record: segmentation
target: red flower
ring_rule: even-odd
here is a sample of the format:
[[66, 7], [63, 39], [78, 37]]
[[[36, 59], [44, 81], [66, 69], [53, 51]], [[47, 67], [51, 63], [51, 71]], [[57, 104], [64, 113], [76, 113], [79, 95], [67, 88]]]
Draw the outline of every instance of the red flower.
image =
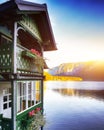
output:
[[38, 56], [42, 56], [41, 55], [37, 50], [33, 49], [29, 50], [34, 54], [37, 54]]
[[33, 116], [32, 115], [32, 112], [29, 112], [29, 117]]
[[36, 108], [36, 110], [37, 112], [41, 110], [40, 106], [39, 108]]
[[35, 112], [35, 110], [31, 110], [33, 111], [29, 112], [29, 117], [30, 117], [34, 116]]
[[34, 113], [35, 115], [35, 110], [32, 110], [31, 112], [33, 117]]

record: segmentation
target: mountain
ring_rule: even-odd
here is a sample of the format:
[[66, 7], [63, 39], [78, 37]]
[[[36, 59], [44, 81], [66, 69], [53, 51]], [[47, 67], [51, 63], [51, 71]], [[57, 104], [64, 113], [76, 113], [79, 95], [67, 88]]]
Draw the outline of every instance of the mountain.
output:
[[51, 69], [49, 69], [49, 73], [53, 75], [66, 76], [75, 76], [80, 77], [84, 80], [88, 80], [99, 81], [104, 81], [104, 61], [90, 61], [88, 62], [84, 62], [68, 63], [64, 63], [58, 66]]

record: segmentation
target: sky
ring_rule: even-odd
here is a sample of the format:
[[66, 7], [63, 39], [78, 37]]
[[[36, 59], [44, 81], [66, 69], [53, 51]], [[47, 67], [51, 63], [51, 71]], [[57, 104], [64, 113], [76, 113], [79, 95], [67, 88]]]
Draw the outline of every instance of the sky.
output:
[[[56, 51], [46, 52], [44, 53], [44, 57], [49, 68], [51, 68], [59, 65], [63, 63], [76, 62], [82, 61], [97, 60], [104, 60], [104, 1], [102, 0], [27, 0], [33, 2], [42, 4], [45, 3], [47, 4], [48, 11], [52, 27], [53, 32], [58, 50]], [[0, 0], [0, 4], [1, 3], [7, 0]]]

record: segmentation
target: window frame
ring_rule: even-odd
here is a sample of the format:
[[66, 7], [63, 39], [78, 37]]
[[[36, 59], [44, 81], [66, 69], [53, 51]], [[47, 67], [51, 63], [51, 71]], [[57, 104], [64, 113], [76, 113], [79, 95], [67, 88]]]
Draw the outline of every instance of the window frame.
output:
[[[41, 103], [41, 84], [42, 80], [36, 80], [34, 81], [18, 81], [17, 84], [18, 84], [17, 87], [17, 114], [31, 108], [32, 107], [38, 104], [39, 103]], [[24, 83], [25, 89], [24, 87], [25, 92], [24, 90], [25, 94], [23, 95], [22, 96], [23, 92], [22, 93], [21, 91], [19, 95], [19, 88], [22, 88], [23, 86]], [[39, 89], [37, 91], [36, 87], [37, 81], [39, 85]], [[37, 102], [37, 96], [36, 98], [37, 93], [39, 95], [39, 99]], [[23, 107], [23, 103], [25, 107], [24, 109]], [[24, 99], [24, 104], [23, 101], [23, 97]], [[20, 100], [21, 97], [22, 100]]]
[[[5, 110], [9, 108], [11, 108], [11, 104], [12, 98], [11, 100], [12, 93], [11, 92], [11, 88], [5, 88], [3, 91], [3, 110]], [[6, 97], [6, 101], [5, 99]]]

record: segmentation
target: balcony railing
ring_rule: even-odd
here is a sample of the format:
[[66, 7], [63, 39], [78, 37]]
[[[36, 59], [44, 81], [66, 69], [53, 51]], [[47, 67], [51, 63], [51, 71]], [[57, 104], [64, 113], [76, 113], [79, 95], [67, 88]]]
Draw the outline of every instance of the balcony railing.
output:
[[[18, 45], [16, 50], [17, 66], [16, 64], [17, 69], [17, 73], [33, 74], [37, 74], [41, 75], [43, 67], [44, 62], [43, 58], [34, 54], [27, 49], [22, 46]], [[13, 72], [13, 68], [12, 66], [13, 64], [12, 55], [13, 57], [12, 52], [12, 44], [6, 44], [8, 45], [3, 44], [5, 45], [0, 46], [0, 73], [11, 73]]]
[[17, 69], [18, 73], [22, 73], [37, 74], [35, 73], [40, 74], [42, 73], [43, 65], [44, 67], [44, 62], [43, 58], [34, 54], [30, 51], [22, 47], [18, 47], [17, 52]]
[[5, 44], [7, 45], [3, 44], [4, 45], [0, 46], [0, 73], [5, 72], [9, 72], [13, 71], [11, 70], [12, 62], [12, 45], [10, 44]]

